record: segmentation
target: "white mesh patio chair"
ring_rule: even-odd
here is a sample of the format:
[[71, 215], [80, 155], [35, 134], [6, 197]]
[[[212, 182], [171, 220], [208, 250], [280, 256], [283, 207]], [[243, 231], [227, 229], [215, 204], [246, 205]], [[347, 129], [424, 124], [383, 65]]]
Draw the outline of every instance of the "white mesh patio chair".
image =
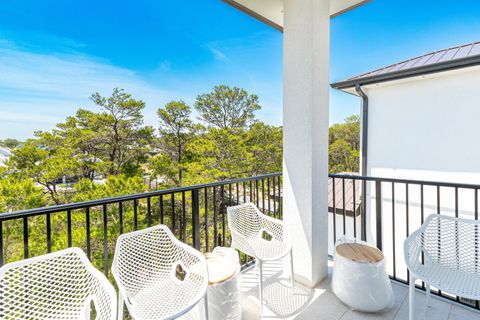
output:
[[415, 280], [420, 279], [426, 283], [427, 306], [430, 306], [430, 287], [433, 286], [441, 290], [457, 296], [475, 300], [480, 300], [480, 221], [449, 217], [437, 214], [433, 214], [428, 217], [422, 226], [408, 237], [404, 243], [404, 255], [407, 266], [410, 272], [409, 311], [409, 319], [414, 320]]
[[167, 226], [160, 225], [153, 227], [121, 235], [118, 239], [112, 267], [112, 272], [119, 289], [118, 319], [123, 319], [123, 304], [125, 303], [132, 318], [137, 319], [174, 319], [188, 312], [203, 298], [205, 303], [205, 315], [208, 319], [207, 298], [206, 294], [208, 283], [208, 277], [206, 261], [203, 255], [195, 249], [177, 240]]
[[255, 258], [259, 268], [259, 293], [261, 312], [263, 315], [263, 271], [262, 266], [263, 262], [278, 260], [290, 253], [291, 275], [291, 284], [293, 288], [294, 279], [292, 244], [290, 236], [283, 221], [271, 217], [261, 213], [257, 207], [251, 203], [247, 203], [227, 208], [228, 222], [232, 239], [231, 247]]
[[114, 287], [110, 284], [106, 277], [93, 266], [80, 248], [70, 248], [58, 252], [7, 264], [0, 269], [0, 319], [28, 319], [33, 320], [56, 319], [63, 320], [90, 319], [92, 303], [97, 320], [116, 320], [116, 295]]

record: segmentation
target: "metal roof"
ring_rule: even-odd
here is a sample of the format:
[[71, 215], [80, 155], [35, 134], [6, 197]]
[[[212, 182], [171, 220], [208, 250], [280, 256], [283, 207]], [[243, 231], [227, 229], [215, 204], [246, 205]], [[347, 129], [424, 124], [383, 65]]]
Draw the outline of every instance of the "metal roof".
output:
[[471, 43], [428, 53], [424, 55], [400, 62], [341, 81], [332, 84], [332, 87], [338, 89], [345, 89], [361, 85], [370, 84], [431, 73], [472, 66], [480, 64], [480, 42]]

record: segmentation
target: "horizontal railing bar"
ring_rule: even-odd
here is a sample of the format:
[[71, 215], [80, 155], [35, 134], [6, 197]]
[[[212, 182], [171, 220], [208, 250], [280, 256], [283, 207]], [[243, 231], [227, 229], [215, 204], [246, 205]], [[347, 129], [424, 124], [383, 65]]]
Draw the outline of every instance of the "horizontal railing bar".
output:
[[142, 193], [116, 197], [85, 201], [81, 202], [50, 206], [40, 208], [17, 211], [12, 212], [0, 213], [0, 221], [4, 221], [24, 217], [28, 217], [51, 213], [63, 212], [64, 211], [95, 207], [115, 203], [141, 199], [157, 196], [194, 190], [197, 189], [202, 189], [226, 185], [234, 183], [268, 178], [281, 176], [283, 173], [273, 173], [252, 177], [242, 178], [209, 183], [182, 187], [173, 188]]
[[329, 178], [354, 180], [378, 182], [393, 183], [400, 183], [418, 185], [425, 185], [432, 186], [447, 187], [465, 189], [480, 189], [480, 185], [472, 184], [455, 183], [431, 181], [402, 179], [392, 178], [373, 177], [367, 176], [361, 176], [345, 174], [329, 174]]

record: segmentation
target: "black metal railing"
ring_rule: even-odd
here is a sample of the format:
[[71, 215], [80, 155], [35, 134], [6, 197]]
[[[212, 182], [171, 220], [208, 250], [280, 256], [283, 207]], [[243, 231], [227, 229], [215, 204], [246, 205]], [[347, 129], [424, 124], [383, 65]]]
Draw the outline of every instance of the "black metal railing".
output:
[[[230, 180], [206, 184], [182, 187], [104, 199], [80, 202], [0, 214], [0, 265], [17, 260], [39, 255], [73, 246], [81, 247], [93, 263], [108, 276], [117, 237], [123, 233], [148, 227], [159, 223], [167, 225], [179, 239], [204, 252], [211, 250], [216, 246], [228, 246], [230, 237], [226, 219], [226, 207], [245, 202], [253, 202], [266, 214], [281, 218], [281, 199], [282, 181], [281, 172], [259, 176]], [[249, 264], [253, 259], [242, 255], [242, 264]]]
[[[414, 180], [370, 177], [340, 174], [330, 174], [329, 210], [329, 248], [332, 255], [335, 241], [341, 236], [354, 237], [373, 243], [384, 253], [387, 261], [387, 269], [392, 279], [405, 284], [409, 283], [410, 277], [404, 261], [403, 250], [403, 243], [410, 233], [419, 228], [429, 214], [441, 214], [478, 220], [478, 193], [480, 185]], [[479, 309], [479, 302], [451, 295], [432, 288], [432, 293], [458, 302]], [[419, 288], [426, 290], [423, 282]], [[479, 247], [476, 253], [480, 253]]]
[[[170, 189], [117, 197], [0, 214], [0, 265], [17, 260], [73, 246], [83, 248], [94, 265], [108, 275], [117, 237], [121, 234], [160, 223], [167, 225], [178, 238], [204, 252], [210, 251], [216, 246], [229, 246], [230, 236], [226, 219], [226, 207], [240, 203], [254, 202], [264, 213], [282, 219], [282, 173], [275, 173], [266, 175]], [[332, 173], [329, 177], [329, 250], [332, 255], [335, 242], [342, 236], [359, 238], [374, 244], [383, 251], [388, 263], [388, 271], [391, 279], [407, 284], [410, 278], [403, 259], [403, 240], [423, 223], [428, 214], [445, 214], [458, 217], [478, 219], [479, 204], [478, 193], [480, 185], [357, 176]], [[479, 302], [450, 295], [433, 288], [433, 293], [475, 308], [479, 309]], [[244, 267], [253, 262], [252, 258], [242, 255], [241, 262]], [[418, 287], [425, 290], [425, 283]]]

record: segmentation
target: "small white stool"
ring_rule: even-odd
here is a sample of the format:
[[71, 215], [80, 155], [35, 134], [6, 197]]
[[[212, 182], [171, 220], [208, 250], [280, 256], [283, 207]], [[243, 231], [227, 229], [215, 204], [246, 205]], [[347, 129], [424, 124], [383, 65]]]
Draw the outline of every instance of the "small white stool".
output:
[[211, 254], [206, 254], [209, 277], [209, 284], [207, 292], [208, 296], [209, 314], [209, 320], [242, 320], [242, 311], [240, 301], [240, 267], [238, 254], [234, 249], [222, 247], [216, 247]]
[[376, 248], [360, 241], [340, 240], [336, 246], [334, 261], [334, 266], [332, 284], [333, 291], [340, 300], [351, 307], [356, 310], [368, 312], [376, 312], [388, 309], [393, 306], [394, 298], [390, 281], [385, 269], [386, 264], [383, 253]]

